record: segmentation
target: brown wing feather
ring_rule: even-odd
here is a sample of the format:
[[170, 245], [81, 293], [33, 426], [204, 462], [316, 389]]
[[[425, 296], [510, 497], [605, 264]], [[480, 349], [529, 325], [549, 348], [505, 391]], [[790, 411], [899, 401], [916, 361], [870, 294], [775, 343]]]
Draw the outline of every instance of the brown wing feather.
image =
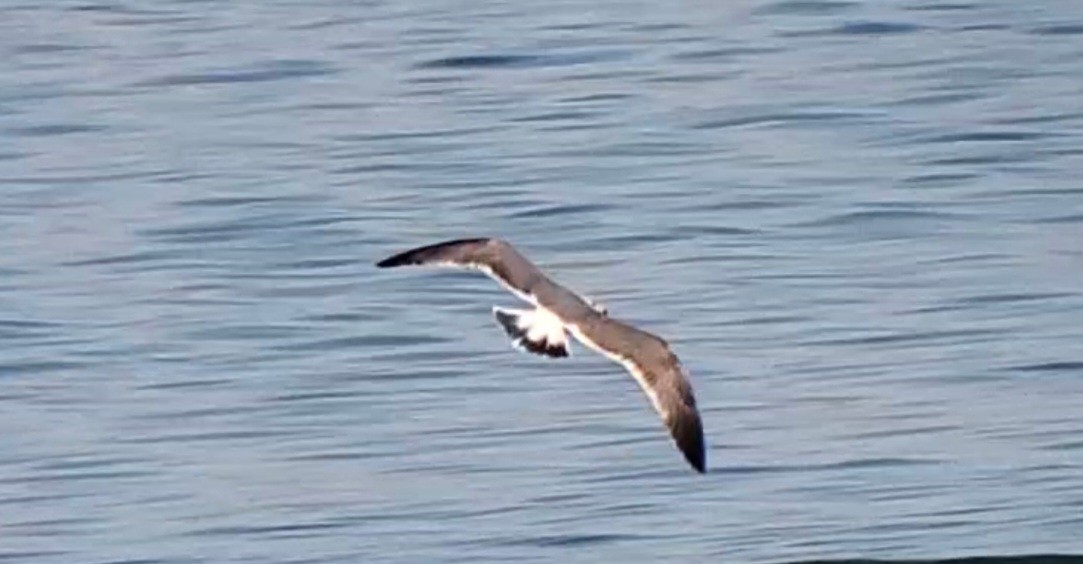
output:
[[660, 338], [613, 319], [600, 317], [571, 331], [583, 343], [622, 365], [631, 373], [663, 420], [677, 446], [691, 466], [701, 473], [706, 472], [706, 453], [701, 419], [697, 409], [693, 390], [682, 368], [678, 358], [670, 351], [666, 342]]
[[706, 469], [706, 457], [702, 424], [691, 387], [683, 373], [675, 356], [671, 356], [675, 362], [670, 371], [660, 377], [654, 391], [659, 397], [659, 402], [665, 409], [663, 420], [676, 444], [690, 464], [700, 473], [704, 473]]
[[483, 249], [490, 240], [486, 238], [474, 238], [452, 240], [425, 246], [419, 247], [395, 254], [376, 263], [376, 267], [385, 268], [408, 265], [419, 265], [445, 262], [467, 266], [473, 262], [477, 262], [481, 257]]
[[416, 248], [393, 255], [376, 263], [376, 267], [385, 268], [412, 265], [440, 264], [457, 266], [482, 270], [510, 290], [522, 296], [531, 294], [536, 285], [546, 279], [535, 265], [523, 256], [511, 245], [503, 240], [491, 238], [472, 238], [452, 240]]
[[676, 445], [690, 465], [702, 474], [706, 469], [706, 457], [702, 425], [692, 389], [685, 376], [675, 355], [669, 353], [664, 366], [660, 369], [650, 370], [646, 366], [659, 366], [655, 364], [643, 364], [634, 359], [621, 362], [631, 372], [650, 399], [669, 431]]

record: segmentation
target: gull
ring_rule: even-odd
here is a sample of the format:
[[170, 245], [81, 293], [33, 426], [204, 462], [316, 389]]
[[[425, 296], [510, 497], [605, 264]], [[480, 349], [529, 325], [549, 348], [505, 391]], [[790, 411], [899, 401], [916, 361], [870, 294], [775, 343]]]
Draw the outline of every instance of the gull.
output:
[[473, 269], [485, 273], [514, 295], [535, 307], [529, 310], [493, 308], [494, 317], [516, 346], [524, 351], [553, 358], [569, 357], [568, 332], [584, 345], [621, 365], [633, 376], [668, 429], [677, 447], [691, 466], [700, 473], [706, 472], [706, 458], [702, 425], [692, 388], [678, 358], [670, 350], [666, 340], [610, 317], [604, 307], [554, 282], [506, 241], [493, 238], [473, 238], [446, 241], [401, 252], [378, 262], [376, 266], [382, 268], [416, 265], [427, 265]]

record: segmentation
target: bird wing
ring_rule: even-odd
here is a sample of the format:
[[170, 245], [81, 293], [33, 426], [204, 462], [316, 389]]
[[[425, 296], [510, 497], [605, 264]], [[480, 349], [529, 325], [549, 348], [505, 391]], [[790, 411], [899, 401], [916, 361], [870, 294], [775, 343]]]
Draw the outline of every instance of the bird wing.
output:
[[491, 238], [473, 238], [452, 240], [411, 249], [391, 256], [376, 263], [378, 267], [385, 268], [409, 265], [424, 265], [447, 266], [480, 270], [498, 282], [506, 289], [523, 300], [537, 304], [533, 290], [545, 277], [536, 266], [520, 254], [508, 242]]
[[702, 474], [706, 469], [706, 456], [702, 424], [692, 388], [677, 356], [671, 352], [665, 341], [653, 335], [611, 318], [599, 318], [584, 326], [569, 326], [572, 334], [584, 344], [623, 366], [635, 379], [668, 429], [676, 445], [690, 465]]

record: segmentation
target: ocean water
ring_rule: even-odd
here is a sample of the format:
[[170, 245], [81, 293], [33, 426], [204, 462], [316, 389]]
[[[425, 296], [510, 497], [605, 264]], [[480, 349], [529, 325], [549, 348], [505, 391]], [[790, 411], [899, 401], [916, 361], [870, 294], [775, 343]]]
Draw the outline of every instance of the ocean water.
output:
[[[0, 561], [37, 563], [566, 562], [776, 562], [817, 558], [915, 558], [1083, 552], [1083, 13], [1075, 0], [639, 2], [257, 1], [0, 2]], [[552, 361], [514, 352], [490, 316], [490, 306], [515, 303], [490, 280], [465, 272], [374, 269], [373, 262], [395, 251], [444, 239], [480, 235], [506, 237], [560, 282], [607, 305], [612, 315], [666, 337], [691, 373], [708, 436], [710, 473], [699, 477], [685, 466], [633, 381], [619, 367], [579, 347], [568, 360]]]

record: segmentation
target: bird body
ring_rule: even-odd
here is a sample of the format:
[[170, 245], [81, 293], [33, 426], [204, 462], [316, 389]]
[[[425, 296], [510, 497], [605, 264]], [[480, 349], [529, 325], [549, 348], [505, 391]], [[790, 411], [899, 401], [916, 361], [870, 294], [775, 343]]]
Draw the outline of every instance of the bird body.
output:
[[392, 256], [377, 263], [382, 268], [410, 265], [433, 265], [476, 269], [488, 274], [514, 295], [535, 306], [535, 310], [514, 310], [496, 307], [493, 311], [497, 321], [517, 346], [527, 352], [557, 358], [570, 356], [565, 331], [589, 348], [622, 365], [635, 379], [663, 420], [676, 444], [692, 467], [701, 473], [706, 471], [706, 457], [702, 427], [693, 391], [680, 362], [663, 339], [610, 317], [604, 308], [553, 281], [508, 243], [499, 239], [477, 238], [454, 240], [416, 248]]

